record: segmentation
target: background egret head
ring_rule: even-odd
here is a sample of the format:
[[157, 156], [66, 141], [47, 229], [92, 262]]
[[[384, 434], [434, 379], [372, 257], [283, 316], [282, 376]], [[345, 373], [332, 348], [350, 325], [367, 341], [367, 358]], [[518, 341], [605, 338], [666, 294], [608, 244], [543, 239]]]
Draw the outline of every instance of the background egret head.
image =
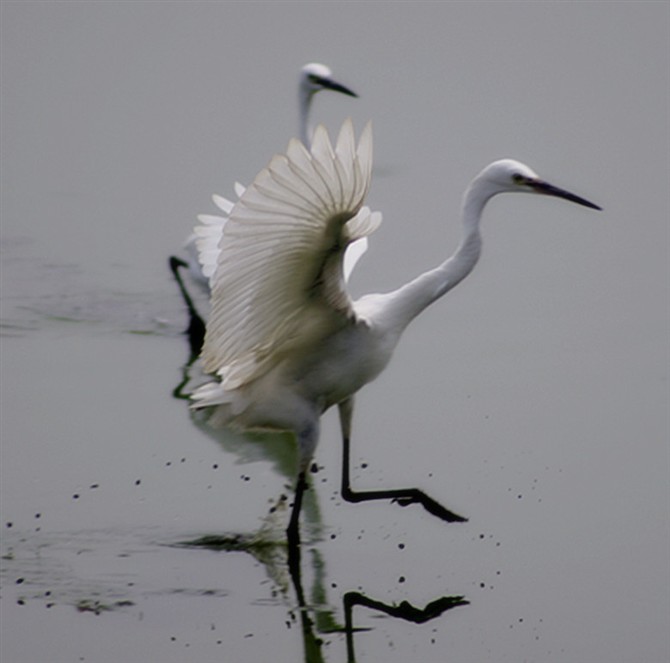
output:
[[331, 70], [328, 66], [318, 63], [308, 63], [302, 67], [299, 80], [299, 109], [300, 115], [299, 136], [304, 145], [310, 146], [312, 132], [309, 126], [309, 117], [312, 101], [315, 94], [322, 90], [330, 90], [354, 97], [358, 96], [355, 92], [335, 80]]

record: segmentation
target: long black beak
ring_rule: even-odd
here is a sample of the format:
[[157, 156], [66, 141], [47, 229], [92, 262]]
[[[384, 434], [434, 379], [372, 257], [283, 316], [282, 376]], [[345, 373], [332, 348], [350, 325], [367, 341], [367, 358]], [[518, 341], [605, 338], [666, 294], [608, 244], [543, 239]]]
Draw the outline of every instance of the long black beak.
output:
[[563, 189], [554, 186], [541, 180], [534, 180], [527, 183], [538, 193], [548, 195], [565, 199], [586, 207], [597, 210], [602, 210], [601, 207], [585, 199]]
[[317, 81], [323, 88], [331, 90], [342, 93], [349, 96], [357, 98], [358, 96], [357, 94], [348, 88], [341, 84], [336, 82], [331, 79], [322, 78], [318, 78]]

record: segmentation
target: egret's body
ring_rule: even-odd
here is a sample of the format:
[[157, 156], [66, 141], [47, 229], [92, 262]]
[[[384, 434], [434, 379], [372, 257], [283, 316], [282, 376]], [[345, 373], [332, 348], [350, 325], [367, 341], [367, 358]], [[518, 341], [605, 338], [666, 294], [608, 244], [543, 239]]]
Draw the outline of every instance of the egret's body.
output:
[[212, 423], [227, 425], [239, 430], [288, 430], [297, 433], [300, 446], [300, 470], [307, 468], [318, 439], [319, 418], [324, 411], [348, 398], [373, 379], [384, 369], [391, 357], [396, 339], [383, 331], [360, 320], [329, 333], [325, 331], [307, 345], [281, 359], [260, 377], [230, 391], [221, 388], [218, 382], [200, 388], [194, 397], [199, 405], [221, 403]]
[[220, 380], [202, 386], [193, 395], [195, 408], [212, 408], [212, 422], [245, 430], [256, 428], [293, 431], [298, 441], [300, 458], [297, 496], [291, 523], [295, 535], [306, 471], [318, 441], [320, 415], [335, 404], [339, 407], [345, 450], [342, 496], [353, 501], [392, 496], [404, 503], [420, 500], [429, 511], [447, 520], [464, 520], [415, 489], [354, 494], [349, 487], [348, 464], [350, 429], [354, 394], [386, 367], [405, 328], [419, 313], [465, 278], [475, 266], [481, 253], [480, 219], [485, 205], [492, 196], [506, 191], [535, 192], [559, 196], [596, 209], [592, 203], [542, 182], [530, 168], [509, 159], [490, 164], [474, 179], [463, 198], [463, 238], [452, 257], [391, 293], [367, 295], [353, 302], [347, 292], [343, 258], [348, 245], [372, 233], [381, 223], [381, 215], [362, 206], [370, 184], [372, 164], [371, 128], [367, 125], [356, 148], [352, 124], [346, 121], [335, 146], [331, 145], [325, 129], [318, 127], [310, 153], [297, 139], [290, 143], [286, 155], [275, 157], [240, 197], [225, 224], [212, 282], [211, 313], [202, 354], [204, 371], [217, 375]]

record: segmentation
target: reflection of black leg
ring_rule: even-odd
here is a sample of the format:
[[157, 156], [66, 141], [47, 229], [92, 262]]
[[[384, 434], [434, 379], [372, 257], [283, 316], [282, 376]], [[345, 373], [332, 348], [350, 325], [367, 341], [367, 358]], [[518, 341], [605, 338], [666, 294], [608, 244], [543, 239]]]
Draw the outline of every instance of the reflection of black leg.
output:
[[171, 256], [169, 260], [169, 265], [180, 290], [189, 314], [189, 324], [186, 333], [188, 337], [191, 354], [191, 357], [197, 357], [200, 353], [204, 341], [205, 331], [205, 324], [202, 318], [198, 313], [192, 300], [183, 282], [179, 269], [182, 267], [188, 267], [188, 264], [176, 256]]
[[405, 600], [398, 604], [386, 604], [371, 598], [359, 592], [347, 592], [343, 598], [347, 647], [347, 663], [355, 663], [353, 635], [356, 630], [364, 630], [353, 628], [353, 607], [357, 605], [366, 607], [386, 614], [392, 617], [419, 624], [425, 623], [440, 616], [447, 610], [460, 606], [468, 605], [470, 603], [462, 596], [447, 596], [441, 597], [429, 603], [423, 609], [417, 608]]
[[351, 420], [353, 409], [353, 400], [349, 399], [339, 405], [340, 420], [342, 429], [343, 447], [342, 478], [341, 493], [344, 500], [351, 502], [358, 502], [382, 499], [390, 499], [403, 506], [419, 502], [431, 514], [447, 522], [466, 522], [467, 519], [447, 509], [420, 490], [415, 488], [355, 492], [351, 489], [349, 469], [350, 463], [350, 436]]
[[300, 571], [300, 537], [299, 524], [300, 514], [304, 492], [307, 486], [305, 472], [301, 471], [298, 476], [296, 485], [294, 501], [287, 531], [288, 546], [289, 554], [289, 570], [293, 578], [299, 577]]
[[298, 480], [299, 489], [296, 489], [296, 497], [288, 531], [288, 563], [290, 575], [296, 593], [304, 646], [304, 660], [310, 663], [326, 663], [322, 653], [323, 641], [315, 631], [314, 624], [305, 600], [301, 579], [300, 558], [300, 545], [298, 524], [302, 495], [306, 486], [305, 475], [301, 473]]

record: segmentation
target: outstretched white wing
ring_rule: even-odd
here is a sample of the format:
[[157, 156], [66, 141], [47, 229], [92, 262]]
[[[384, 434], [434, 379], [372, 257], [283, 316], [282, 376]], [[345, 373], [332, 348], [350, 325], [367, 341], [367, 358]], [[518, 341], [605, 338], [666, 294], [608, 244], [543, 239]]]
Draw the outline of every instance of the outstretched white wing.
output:
[[356, 147], [352, 121], [346, 120], [334, 148], [324, 127], [317, 127], [310, 152], [297, 140], [290, 141], [286, 155], [276, 156], [245, 191], [233, 208], [224, 227], [216, 269], [212, 277], [212, 307], [202, 354], [204, 371], [221, 375], [224, 389], [234, 389], [260, 376], [290, 352], [312, 344], [350, 321], [353, 316], [350, 299], [344, 287], [343, 254], [348, 244], [373, 232], [381, 222], [381, 215], [361, 206], [370, 186], [372, 166], [372, 137], [370, 124], [366, 126]]

